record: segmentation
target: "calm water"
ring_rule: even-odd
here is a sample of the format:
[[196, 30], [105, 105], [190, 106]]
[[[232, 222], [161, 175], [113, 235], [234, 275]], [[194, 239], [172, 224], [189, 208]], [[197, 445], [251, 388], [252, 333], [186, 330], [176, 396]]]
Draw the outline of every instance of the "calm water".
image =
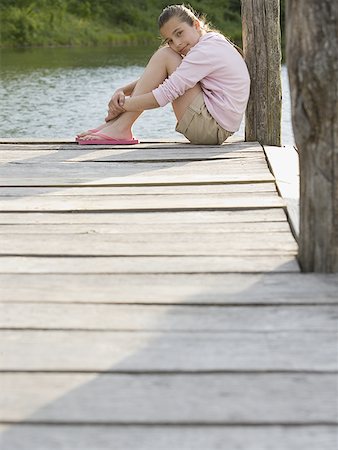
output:
[[[76, 133], [100, 124], [104, 121], [108, 102], [115, 89], [139, 77], [147, 61], [156, 47], [136, 47], [35, 49], [19, 50], [2, 50], [0, 70], [1, 83], [0, 88], [1, 109], [0, 118], [0, 137], [73, 138]], [[169, 104], [165, 107], [144, 112], [134, 127], [134, 135], [141, 139], [182, 138], [175, 130], [175, 117]], [[290, 113], [289, 91], [286, 68], [282, 68], [283, 96], [282, 137], [284, 145], [293, 143]], [[244, 135], [243, 124], [237, 134]]]

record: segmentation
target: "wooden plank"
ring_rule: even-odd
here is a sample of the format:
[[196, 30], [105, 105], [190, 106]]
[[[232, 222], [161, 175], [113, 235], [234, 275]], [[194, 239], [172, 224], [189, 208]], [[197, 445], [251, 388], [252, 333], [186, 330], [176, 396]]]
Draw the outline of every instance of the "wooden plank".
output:
[[191, 185], [145, 186], [107, 186], [103, 187], [99, 186], [85, 187], [87, 186], [55, 188], [51, 187], [0, 187], [0, 197], [10, 198], [11, 197], [52, 196], [78, 196], [107, 195], [111, 196], [116, 195], [159, 195], [163, 194], [168, 195], [192, 195], [209, 194], [213, 195], [217, 194], [252, 193], [272, 193], [277, 194], [276, 183], [241, 183], [239, 184]]
[[[40, 138], [21, 137], [17, 138], [0, 138], [0, 143], [5, 144], [33, 144], [35, 145], [40, 144], [45, 145], [66, 144], [71, 145], [82, 148], [73, 139], [67, 138]], [[160, 147], [164, 146], [168, 146], [197, 147], [197, 144], [190, 144], [187, 140], [169, 139], [161, 139], [143, 140], [138, 144], [133, 146], [133, 148], [136, 148], [144, 146], [148, 147], [152, 145], [155, 145]], [[235, 143], [242, 145], [246, 144], [241, 136], [235, 134], [230, 137], [222, 146], [226, 146]], [[120, 146], [115, 146], [108, 145], [106, 146], [99, 146], [102, 148], [106, 147], [111, 148], [123, 147], [130, 148], [130, 145]], [[89, 145], [86, 147], [91, 147], [98, 148], [98, 145]]]
[[22, 256], [12, 257], [0, 257], [0, 273], [87, 273], [103, 274], [124, 273], [140, 274], [149, 273], [224, 273], [249, 272], [257, 273], [278, 272], [299, 272], [299, 266], [295, 256], [290, 255], [286, 256], [271, 255], [267, 256], [254, 256], [245, 255], [241, 256], [217, 256], [203, 257], [199, 256], [187, 257], [164, 256], [150, 257], [95, 257], [95, 261], [92, 257], [26, 257]]
[[228, 148], [226, 152], [215, 149], [211, 151], [199, 149], [192, 151], [187, 151], [175, 149], [162, 150], [156, 149], [139, 149], [137, 152], [134, 150], [119, 151], [115, 150], [88, 151], [70, 150], [61, 153], [59, 150], [10, 150], [5, 151], [0, 149], [0, 164], [29, 164], [27, 165], [60, 163], [89, 162], [105, 163], [112, 162], [165, 162], [192, 161], [225, 160], [239, 162], [250, 161], [254, 164], [260, 164], [264, 162], [264, 154], [261, 150], [245, 151], [230, 151]]
[[219, 208], [236, 209], [279, 208], [284, 206], [284, 201], [274, 193], [266, 193], [262, 192], [258, 194], [247, 194], [243, 193], [231, 194], [224, 194], [174, 195], [127, 195], [113, 196], [107, 195], [103, 196], [57, 197], [46, 197], [12, 198], [0, 199], [0, 208], [3, 212], [10, 211], [103, 211], [112, 211], [116, 210], [121, 211], [129, 210], [138, 211], [142, 210], [201, 209], [207, 209], [211, 210]]
[[329, 332], [259, 331], [196, 332], [186, 331], [165, 333], [161, 330], [157, 332], [149, 331], [127, 332], [59, 330], [55, 331], [49, 330], [6, 330], [0, 332], [0, 371], [101, 371], [117, 373], [127, 371], [137, 372], [152, 371], [279, 371], [319, 371], [338, 372], [337, 343], [338, 331]]
[[187, 425], [181, 426], [108, 426], [91, 425], [86, 427], [79, 425], [38, 425], [16, 424], [7, 426], [0, 426], [2, 450], [68, 450], [78, 448], [82, 450], [111, 450], [113, 441], [115, 449], [162, 450], [184, 449], [205, 450], [219, 450], [221, 443], [225, 443], [229, 449], [252, 450], [289, 450], [293, 449], [302, 450], [334, 450], [336, 442], [336, 428], [332, 426], [271, 426], [266, 427], [246, 426], [191, 426]]
[[212, 167], [223, 166], [237, 168], [242, 166], [246, 167], [250, 166], [256, 169], [266, 167], [266, 162], [264, 152], [262, 151], [257, 155], [255, 152], [256, 157], [246, 158], [208, 159], [201, 158], [195, 161], [183, 160], [173, 158], [167, 161], [156, 160], [154, 161], [142, 160], [136, 161], [132, 159], [126, 161], [118, 162], [106, 160], [81, 161], [61, 158], [66, 153], [60, 155], [56, 154], [56, 158], [46, 156], [40, 159], [36, 158], [29, 159], [6, 164], [0, 167], [1, 173], [5, 174], [10, 170], [14, 170], [21, 171], [28, 168], [37, 172], [39, 168], [47, 170], [52, 167], [58, 171], [63, 167], [70, 168], [75, 165], [85, 170], [92, 169], [103, 170], [112, 167], [117, 171], [122, 171], [132, 165], [137, 167], [146, 168], [151, 170], [158, 169], [164, 169], [172, 167], [191, 166], [201, 167], [202, 166]]
[[157, 161], [195, 161], [215, 159], [244, 160], [249, 160], [253, 162], [264, 162], [264, 154], [260, 146], [256, 147], [239, 148], [238, 146], [214, 148], [187, 148], [183, 149], [173, 148], [161, 148], [125, 149], [87, 150], [75, 148], [63, 149], [40, 149], [32, 148], [19, 149], [16, 147], [5, 150], [0, 146], [0, 164], [16, 163], [33, 164], [61, 162], [83, 162], [87, 161], [106, 162]]
[[[223, 307], [205, 303], [202, 310], [201, 306], [181, 306], [165, 305], [110, 304], [38, 303], [36, 298], [36, 303], [0, 302], [0, 329], [29, 329], [60, 330], [125, 331], [131, 330], [138, 331], [187, 332], [199, 332], [254, 331], [263, 332], [310, 331], [314, 333], [318, 331], [337, 332], [338, 305], [303, 306], [259, 306], [254, 303], [249, 307], [243, 305]], [[66, 290], [65, 295], [67, 301], [72, 301]]]
[[[319, 322], [323, 304], [338, 305], [338, 278], [334, 275], [293, 273], [247, 274], [240, 273], [202, 274], [111, 274], [106, 260], [106, 273], [64, 274], [39, 274], [35, 273], [27, 274], [18, 273], [23, 269], [19, 262], [13, 261], [13, 274], [0, 274], [0, 297], [3, 302], [20, 301], [24, 309], [24, 302], [32, 302], [81, 303], [81, 308], [86, 303], [95, 303], [95, 308], [100, 303], [114, 304], [119, 303], [171, 305], [223, 305], [227, 306], [288, 305], [321, 305], [317, 315]], [[25, 265], [25, 269], [32, 272], [45, 269], [47, 273], [52, 268], [47, 266], [49, 259], [45, 258], [40, 265], [33, 266], [34, 258], [25, 258], [32, 261], [32, 266]], [[79, 259], [70, 258], [69, 271], [79, 271]], [[54, 271], [62, 271], [62, 261], [55, 258]], [[276, 316], [283, 323], [281, 316], [285, 313], [283, 308]], [[331, 320], [334, 325], [337, 315], [332, 315]], [[95, 258], [95, 268], [91, 262], [93, 273], [98, 264]], [[149, 267], [149, 263], [142, 269], [146, 271]], [[252, 308], [253, 317], [255, 317], [255, 308]], [[304, 321], [307, 316], [304, 311]], [[270, 322], [266, 321], [266, 328]]]
[[[0, 138], [0, 143], [6, 145], [30, 145], [55, 146], [64, 145], [68, 147], [73, 146], [73, 147], [83, 149], [84, 147], [80, 146], [74, 139], [70, 138], [42, 138], [21, 137], [17, 138]], [[149, 146], [166, 147], [174, 146], [175, 147], [186, 147], [192, 145], [186, 140], [167, 139], [163, 140], [156, 139], [152, 140], [143, 140], [138, 144], [131, 146], [136, 149]], [[85, 147], [98, 148], [124, 148], [128, 149], [132, 148], [128, 143], [128, 145], [88, 145]], [[233, 141], [236, 142], [243, 142], [243, 139], [238, 138]], [[228, 144], [230, 143], [228, 140]]]
[[107, 224], [128, 224], [132, 223], [145, 224], [171, 224], [175, 223], [184, 224], [190, 223], [192, 224], [199, 223], [212, 224], [227, 223], [277, 222], [285, 222], [286, 218], [285, 211], [281, 208], [246, 210], [181, 211], [172, 211], [168, 212], [164, 211], [155, 212], [149, 211], [146, 212], [100, 213], [89, 212], [85, 213], [31, 213], [27, 212], [23, 213], [0, 213], [0, 224]]
[[13, 255], [38, 255], [107, 256], [135, 255], [144, 256], [148, 255], [163, 256], [187, 256], [192, 255], [205, 256], [209, 255], [222, 256], [231, 256], [250, 255], [254, 256], [279, 255], [295, 255], [297, 251], [297, 246], [291, 234], [282, 232], [264, 233], [237, 233], [225, 234], [222, 240], [222, 234], [217, 233], [187, 234], [157, 233], [117, 234], [58, 234], [54, 235], [48, 234], [0, 234], [0, 255], [8, 256]]
[[0, 148], [11, 147], [23, 147], [21, 148], [32, 147], [36, 148], [45, 147], [52, 147], [64, 149], [70, 148], [74, 148], [82, 150], [89, 148], [98, 150], [107, 148], [112, 150], [127, 149], [154, 148], [205, 148], [236, 147], [244, 147], [259, 146], [259, 142], [247, 142], [241, 137], [235, 134], [230, 137], [221, 145], [212, 145], [208, 146], [195, 144], [190, 143], [186, 140], [169, 139], [143, 140], [136, 145], [87, 145], [85, 148], [73, 140], [69, 139], [65, 140], [24, 138], [17, 138], [8, 139], [0, 138]]
[[13, 149], [24, 150], [32, 150], [30, 149], [42, 150], [57, 149], [62, 151], [67, 150], [88, 151], [88, 149], [94, 151], [103, 151], [101, 150], [118, 151], [122, 150], [131, 151], [136, 151], [142, 149], [178, 149], [192, 151], [200, 149], [213, 150], [218, 150], [227, 151], [227, 149], [239, 149], [254, 148], [260, 151], [261, 147], [258, 142], [246, 142], [240, 136], [232, 135], [223, 145], [212, 145], [208, 146], [202, 145], [192, 144], [184, 140], [161, 140], [143, 141], [136, 145], [87, 145], [85, 148], [72, 140], [52, 140], [34, 139], [30, 140], [29, 138], [23, 139], [6, 139], [0, 138], [0, 150], [9, 150]]
[[91, 224], [90, 223], [76, 224], [14, 224], [7, 224], [9, 225], [0, 224], [0, 234], [9, 234], [13, 235], [14, 233], [23, 234], [70, 234], [93, 233], [102, 234], [129, 233], [133, 234], [138, 233], [186, 233], [190, 234], [199, 233], [218, 233], [221, 238], [225, 238], [224, 233], [266, 233], [279, 232], [290, 233], [289, 223], [285, 222], [261, 222], [217, 223], [171, 223], [167, 224], [159, 223], [140, 224], [136, 223]]
[[109, 424], [251, 424], [317, 424], [325, 425], [337, 423], [336, 404], [337, 389], [336, 374], [273, 374], [236, 373], [202, 374], [143, 374], [132, 375], [96, 373], [88, 374], [76, 374], [2, 373], [0, 377], [1, 390], [0, 399], [0, 421], [17, 421], [72, 424], [104, 423]]
[[182, 169], [183, 165], [189, 174], [191, 168], [201, 171], [204, 169], [209, 169], [218, 173], [220, 168], [227, 168], [228, 170], [246, 168], [251, 168], [255, 171], [260, 170], [267, 169], [266, 161], [262, 154], [259, 158], [249, 159], [227, 159], [187, 161], [174, 160], [166, 161], [137, 161], [131, 160], [126, 162], [94, 161], [54, 161], [46, 158], [36, 164], [33, 162], [25, 161], [7, 164], [0, 167], [0, 171], [4, 176], [8, 173], [15, 171], [19, 173], [29, 170], [33, 172], [40, 173], [44, 171], [62, 172], [62, 169], [71, 171], [75, 168], [79, 170], [87, 172], [95, 170], [109, 172], [109, 169], [117, 173], [130, 173], [130, 169], [133, 168], [135, 173], [137, 168], [139, 171], [150, 170]]
[[8, 165], [0, 167], [1, 186], [42, 186], [86, 184], [91, 185], [102, 185], [175, 184], [207, 183], [262, 182], [270, 182], [275, 180], [265, 164], [252, 166], [250, 163], [220, 160], [216, 161], [203, 161], [184, 163], [180, 162], [142, 163], [95, 163], [85, 162], [80, 164], [76, 163], [62, 163], [31, 165], [19, 164]]
[[59, 176], [44, 174], [37, 174], [31, 173], [29, 177], [24, 177], [24, 173], [9, 173], [4, 176], [1, 175], [1, 186], [35, 186], [62, 187], [75, 185], [90, 186], [101, 185], [118, 186], [131, 185], [135, 186], [150, 185], [191, 184], [207, 184], [228, 183], [269, 182], [273, 180], [271, 173], [260, 171], [253, 171], [247, 174], [245, 169], [243, 172], [237, 174], [231, 171], [227, 176], [223, 174], [212, 174], [208, 175], [207, 171], [203, 174], [182, 174], [182, 175], [171, 173], [160, 174], [152, 173], [148, 176], [144, 174], [139, 176], [135, 175], [110, 177], [106, 174], [95, 172], [85, 174], [73, 173], [62, 174], [61, 171]]
[[75, 144], [74, 139], [66, 138], [38, 138], [24, 137], [21, 137], [17, 138], [1, 138], [0, 141], [1, 144], [55, 144], [67, 144], [71, 143]]
[[283, 199], [285, 200], [289, 222], [295, 236], [299, 235], [299, 165], [299, 159], [298, 154], [294, 147], [290, 146], [279, 148], [281, 147], [264, 146], [264, 150], [266, 154], [271, 170], [275, 177], [278, 190]]

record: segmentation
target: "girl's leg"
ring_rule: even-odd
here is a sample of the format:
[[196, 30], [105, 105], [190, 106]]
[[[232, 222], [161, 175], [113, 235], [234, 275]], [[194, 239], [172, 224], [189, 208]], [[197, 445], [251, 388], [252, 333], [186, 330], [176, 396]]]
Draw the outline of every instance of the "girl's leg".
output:
[[[135, 87], [132, 95], [135, 96], [150, 92], [157, 87], [181, 64], [182, 60], [181, 56], [169, 48], [164, 47], [158, 50], [151, 58], [142, 76]], [[109, 122], [102, 129], [103, 133], [113, 138], [121, 138], [128, 139], [132, 137], [131, 127], [142, 112], [124, 112], [113, 121]], [[201, 89], [198, 83], [197, 85], [187, 91], [180, 97], [173, 102], [173, 108], [178, 121], [182, 117], [186, 109]], [[95, 134], [91, 135], [87, 135], [86, 138], [95, 138]]]

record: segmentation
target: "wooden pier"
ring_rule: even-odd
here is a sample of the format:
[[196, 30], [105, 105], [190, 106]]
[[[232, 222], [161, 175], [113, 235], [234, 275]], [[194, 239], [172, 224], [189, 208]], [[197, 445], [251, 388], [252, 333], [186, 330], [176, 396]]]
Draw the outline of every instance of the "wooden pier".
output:
[[298, 248], [287, 218], [287, 202], [278, 194], [275, 180], [260, 144], [233, 139], [222, 146], [208, 148], [180, 143], [145, 143], [132, 147], [79, 146], [69, 142], [22, 142], [13, 140], [0, 144], [0, 387], [0, 450], [217, 450], [334, 450], [337, 437], [337, 349], [338, 275], [302, 274], [297, 259]]

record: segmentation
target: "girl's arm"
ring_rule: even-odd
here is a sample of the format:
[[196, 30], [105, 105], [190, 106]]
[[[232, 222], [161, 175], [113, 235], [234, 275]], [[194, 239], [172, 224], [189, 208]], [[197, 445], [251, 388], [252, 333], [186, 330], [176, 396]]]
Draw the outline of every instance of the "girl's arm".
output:
[[138, 81], [138, 79], [134, 81], [123, 87], [117, 90], [122, 91], [126, 96], [130, 96], [135, 88], [136, 85]]
[[142, 112], [142, 111], [150, 109], [157, 108], [160, 106], [156, 100], [152, 92], [144, 94], [130, 97], [126, 98], [122, 107], [125, 111], [138, 111]]

